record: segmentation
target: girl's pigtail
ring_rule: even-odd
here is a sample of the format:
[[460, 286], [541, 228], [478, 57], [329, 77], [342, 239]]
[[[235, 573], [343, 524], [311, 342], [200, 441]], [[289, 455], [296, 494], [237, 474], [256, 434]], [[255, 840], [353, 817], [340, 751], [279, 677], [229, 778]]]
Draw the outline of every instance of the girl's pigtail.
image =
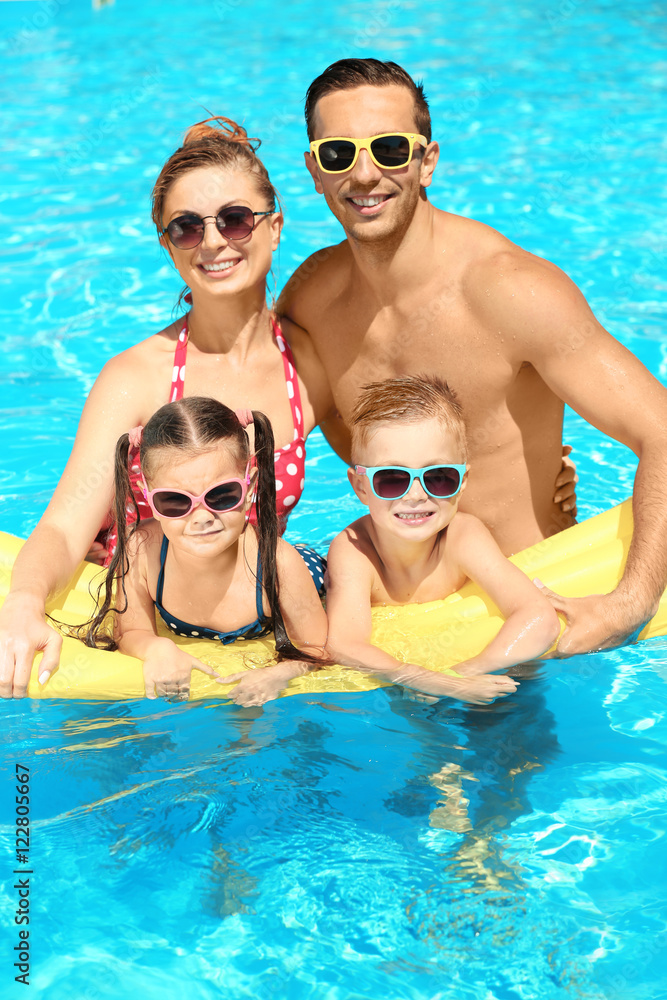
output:
[[280, 659], [292, 659], [321, 664], [321, 659], [301, 650], [292, 643], [288, 637], [280, 607], [277, 565], [278, 521], [276, 510], [276, 498], [274, 448], [274, 439], [271, 423], [265, 415], [258, 411], [253, 411], [256, 465], [258, 470], [256, 497], [257, 531], [263, 586], [269, 604], [273, 625], [276, 649]]
[[[128, 542], [139, 526], [140, 514], [130, 481], [128, 457], [130, 446], [130, 435], [124, 434], [117, 443], [115, 455], [114, 480], [114, 502], [113, 513], [118, 536], [116, 549], [108, 568], [106, 576], [98, 589], [97, 604], [97, 613], [79, 629], [78, 636], [87, 646], [110, 650], [118, 649], [113, 630], [109, 631], [108, 615], [123, 614], [127, 609], [127, 596], [125, 586], [125, 578], [129, 570]], [[126, 525], [130, 509], [134, 510], [135, 519], [128, 532]], [[120, 607], [119, 594], [122, 593], [124, 605]]]

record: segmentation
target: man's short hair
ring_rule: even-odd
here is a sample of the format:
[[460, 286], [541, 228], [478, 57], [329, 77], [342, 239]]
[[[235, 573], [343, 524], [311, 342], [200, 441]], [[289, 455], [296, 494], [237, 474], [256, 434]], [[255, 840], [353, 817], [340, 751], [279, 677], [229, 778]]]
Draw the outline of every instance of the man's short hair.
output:
[[305, 104], [305, 117], [309, 141], [314, 140], [314, 116], [317, 103], [324, 96], [335, 91], [351, 89], [367, 85], [380, 87], [394, 85], [404, 86], [413, 94], [415, 105], [415, 122], [417, 131], [429, 141], [431, 140], [431, 122], [429, 110], [422, 83], [417, 84], [403, 68], [394, 62], [385, 62], [372, 58], [350, 58], [339, 60], [331, 65], [311, 83], [306, 95]]
[[393, 422], [412, 423], [433, 418], [438, 419], [446, 430], [454, 436], [463, 460], [467, 460], [467, 448], [465, 426], [462, 408], [455, 393], [444, 380], [432, 375], [417, 375], [392, 378], [364, 385], [349, 418], [352, 440], [353, 457], [357, 456], [357, 451], [364, 446], [376, 425]]

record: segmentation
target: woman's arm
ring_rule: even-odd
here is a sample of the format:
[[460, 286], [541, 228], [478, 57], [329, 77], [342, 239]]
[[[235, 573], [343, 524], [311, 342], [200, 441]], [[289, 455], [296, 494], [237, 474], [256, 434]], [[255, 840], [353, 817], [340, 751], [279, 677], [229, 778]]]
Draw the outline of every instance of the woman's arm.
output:
[[497, 635], [481, 653], [456, 667], [457, 671], [474, 674], [504, 669], [542, 655], [557, 639], [560, 631], [560, 621], [550, 603], [527, 577], [503, 555], [487, 528], [475, 516], [458, 513], [448, 529], [448, 556], [456, 561], [464, 573], [484, 590], [495, 603], [506, 620]]
[[502, 697], [516, 690], [516, 682], [510, 678], [493, 676], [463, 677], [452, 674], [442, 674], [411, 663], [402, 662], [372, 644], [371, 592], [374, 570], [369, 560], [360, 549], [349, 528], [334, 539], [329, 551], [328, 562], [329, 584], [327, 594], [327, 612], [329, 620], [328, 650], [333, 660], [344, 665], [382, 676], [391, 681], [431, 695], [446, 696], [478, 704], [487, 703], [498, 697]]
[[0, 697], [21, 697], [25, 695], [35, 652], [43, 651], [40, 679], [56, 670], [62, 639], [43, 621], [46, 601], [67, 585], [80, 561], [85, 557], [110, 508], [113, 488], [113, 454], [118, 437], [139, 422], [145, 408], [146, 389], [137, 366], [128, 363], [127, 353], [108, 362], [98, 378], [84, 407], [71, 456], [49, 506], [17, 558], [13, 571], [10, 591], [0, 614]]

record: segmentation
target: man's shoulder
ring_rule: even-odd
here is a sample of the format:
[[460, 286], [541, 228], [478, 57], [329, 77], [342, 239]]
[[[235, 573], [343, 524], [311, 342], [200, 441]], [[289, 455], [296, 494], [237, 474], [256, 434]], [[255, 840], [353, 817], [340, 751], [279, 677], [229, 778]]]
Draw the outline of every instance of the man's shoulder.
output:
[[480, 293], [488, 298], [489, 291], [527, 282], [542, 284], [569, 280], [565, 274], [553, 263], [526, 250], [486, 224], [471, 220], [463, 220], [468, 224], [464, 231], [470, 252], [466, 255], [462, 278], [465, 291], [473, 297]]
[[319, 310], [340, 293], [349, 277], [352, 261], [352, 257], [348, 242], [344, 240], [339, 244], [323, 248], [310, 255], [297, 269], [288, 280], [279, 298], [276, 309], [279, 315], [288, 317], [308, 330], [308, 313], [313, 306]]

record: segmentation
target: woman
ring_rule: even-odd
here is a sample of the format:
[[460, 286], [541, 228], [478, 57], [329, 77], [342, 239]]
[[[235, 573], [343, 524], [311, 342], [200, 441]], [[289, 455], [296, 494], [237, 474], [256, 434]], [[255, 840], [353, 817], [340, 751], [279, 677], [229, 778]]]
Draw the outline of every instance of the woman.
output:
[[[24, 696], [35, 651], [43, 651], [39, 677], [42, 684], [57, 666], [63, 639], [43, 621], [47, 597], [67, 585], [80, 561], [90, 552], [100, 562], [108, 557], [107, 538], [93, 544], [110, 511], [113, 489], [113, 457], [116, 440], [129, 429], [144, 424], [166, 402], [187, 396], [213, 397], [231, 407], [259, 410], [268, 415], [275, 433], [278, 513], [283, 529], [289, 512], [298, 501], [303, 485], [306, 436], [318, 423], [338, 428], [330, 387], [307, 337], [293, 324], [285, 320], [281, 330], [266, 304], [266, 281], [283, 223], [275, 189], [246, 132], [228, 119], [216, 118], [195, 125], [161, 171], [153, 191], [153, 217], [161, 241], [191, 293], [191, 310], [160, 332], [110, 360], [101, 371], [85, 405], [70, 459], [48, 508], [15, 563], [11, 590], [0, 613], [0, 696]], [[130, 458], [134, 478], [139, 474], [135, 455]], [[150, 514], [140, 495], [142, 516]], [[113, 526], [108, 544], [115, 543]]]

